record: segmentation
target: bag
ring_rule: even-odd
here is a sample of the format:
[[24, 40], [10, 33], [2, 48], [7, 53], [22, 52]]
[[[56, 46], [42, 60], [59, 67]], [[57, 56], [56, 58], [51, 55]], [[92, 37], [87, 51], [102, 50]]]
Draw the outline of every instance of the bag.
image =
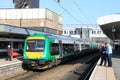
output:
[[101, 53], [105, 54], [107, 52], [104, 51]]

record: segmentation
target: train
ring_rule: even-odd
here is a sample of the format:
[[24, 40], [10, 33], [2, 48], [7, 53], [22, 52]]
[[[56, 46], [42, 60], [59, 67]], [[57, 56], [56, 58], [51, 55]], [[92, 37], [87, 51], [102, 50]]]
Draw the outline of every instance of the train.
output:
[[60, 64], [63, 62], [65, 62], [69, 60], [74, 59], [78, 57], [87, 55], [92, 54], [96, 52], [98, 47], [101, 45], [99, 43], [99, 45], [90, 41], [91, 40], [84, 39], [80, 39], [64, 36], [59, 35], [45, 34], [33, 34], [29, 36], [25, 39], [23, 54], [23, 61], [22, 66], [24, 70], [33, 69], [47, 69]]

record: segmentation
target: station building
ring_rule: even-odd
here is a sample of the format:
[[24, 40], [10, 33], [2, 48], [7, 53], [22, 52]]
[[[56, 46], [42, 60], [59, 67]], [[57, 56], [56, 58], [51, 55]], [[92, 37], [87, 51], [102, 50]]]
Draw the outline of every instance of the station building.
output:
[[62, 17], [60, 16], [56, 13], [48, 9], [31, 8], [32, 9], [0, 9], [0, 24], [11, 25], [11, 26], [22, 27], [31, 29], [36, 30], [47, 33], [56, 34], [62, 34]]
[[76, 38], [80, 38], [92, 40], [92, 41], [100, 43], [104, 43], [105, 41], [110, 42], [110, 39], [108, 38], [107, 37], [102, 31], [99, 27], [95, 28], [90, 27], [92, 28], [83, 27], [85, 28], [80, 27], [82, 28], [63, 28], [63, 35], [68, 36], [75, 37]]

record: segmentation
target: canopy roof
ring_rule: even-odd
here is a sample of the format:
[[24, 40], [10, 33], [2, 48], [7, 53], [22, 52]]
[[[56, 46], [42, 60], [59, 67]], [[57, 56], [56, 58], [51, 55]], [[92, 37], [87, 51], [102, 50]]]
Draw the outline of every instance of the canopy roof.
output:
[[120, 39], [120, 14], [112, 14], [110, 15], [103, 16], [99, 18], [98, 18], [97, 22], [98, 24], [101, 28], [102, 29], [104, 34], [106, 34], [106, 37], [107, 35], [110, 39], [115, 40], [116, 40]]

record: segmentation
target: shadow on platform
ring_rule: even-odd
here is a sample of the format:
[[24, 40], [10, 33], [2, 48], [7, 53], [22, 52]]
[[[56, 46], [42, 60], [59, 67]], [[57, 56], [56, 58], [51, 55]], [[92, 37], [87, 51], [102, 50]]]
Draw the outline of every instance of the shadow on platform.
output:
[[120, 58], [120, 50], [113, 50], [112, 58]]

